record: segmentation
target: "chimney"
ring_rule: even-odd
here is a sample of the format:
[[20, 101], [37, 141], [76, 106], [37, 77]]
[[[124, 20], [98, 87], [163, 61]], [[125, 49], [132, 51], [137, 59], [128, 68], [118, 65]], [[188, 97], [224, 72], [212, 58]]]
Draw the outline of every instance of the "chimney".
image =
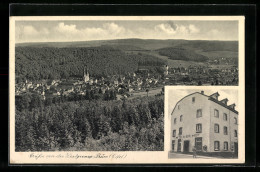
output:
[[230, 108], [235, 109], [235, 105], [236, 106], [234, 102], [233, 104], [229, 105]]
[[204, 95], [204, 91], [200, 91], [202, 92], [200, 93]]
[[226, 98], [220, 101], [224, 104], [227, 105], [228, 99]]

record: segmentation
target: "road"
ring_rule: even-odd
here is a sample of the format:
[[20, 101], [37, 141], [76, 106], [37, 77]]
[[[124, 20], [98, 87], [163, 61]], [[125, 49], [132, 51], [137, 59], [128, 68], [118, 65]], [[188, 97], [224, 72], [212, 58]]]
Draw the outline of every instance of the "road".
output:
[[[176, 153], [169, 153], [169, 158], [176, 159], [174, 158], [179, 159], [193, 159], [193, 155], [188, 154]], [[213, 157], [203, 156], [197, 155], [196, 159], [219, 159], [221, 158]]]

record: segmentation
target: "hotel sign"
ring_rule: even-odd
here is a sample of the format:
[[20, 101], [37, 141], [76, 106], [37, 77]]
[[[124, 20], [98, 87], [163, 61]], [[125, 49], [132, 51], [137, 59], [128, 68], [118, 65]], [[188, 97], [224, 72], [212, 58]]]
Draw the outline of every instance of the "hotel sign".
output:
[[194, 134], [192, 135], [187, 135], [174, 137], [177, 139], [185, 138], [198, 137], [200, 135], [198, 134]]

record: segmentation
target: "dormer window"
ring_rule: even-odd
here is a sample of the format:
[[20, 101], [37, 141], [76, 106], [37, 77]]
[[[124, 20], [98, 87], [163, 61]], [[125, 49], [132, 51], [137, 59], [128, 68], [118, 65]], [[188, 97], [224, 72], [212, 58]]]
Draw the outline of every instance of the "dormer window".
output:
[[226, 98], [220, 101], [224, 104], [227, 105], [228, 99]]
[[218, 100], [219, 94], [217, 91], [216, 93], [215, 93], [209, 96], [211, 97], [217, 100]]
[[228, 106], [232, 109], [235, 109], [236, 104], [235, 106], [235, 104], [232, 104]]

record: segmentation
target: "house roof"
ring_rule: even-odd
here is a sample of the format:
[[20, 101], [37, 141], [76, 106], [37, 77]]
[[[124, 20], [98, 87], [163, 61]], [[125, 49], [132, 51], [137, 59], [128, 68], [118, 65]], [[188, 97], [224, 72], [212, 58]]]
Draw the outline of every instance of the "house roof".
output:
[[192, 93], [184, 97], [177, 102], [171, 114], [171, 116], [176, 107], [179, 102], [180, 102], [187, 97], [195, 94], [199, 94], [204, 96], [208, 98], [208, 100], [212, 101], [222, 106], [235, 113], [238, 114], [238, 111], [237, 111], [231, 107], [230, 106], [232, 105], [226, 105], [226, 104], [222, 102], [217, 100], [218, 99], [215, 99], [212, 97], [211, 96], [217, 93], [219, 96], [219, 93], [217, 92], [209, 96], [201, 93], [202, 92], [196, 92]]

